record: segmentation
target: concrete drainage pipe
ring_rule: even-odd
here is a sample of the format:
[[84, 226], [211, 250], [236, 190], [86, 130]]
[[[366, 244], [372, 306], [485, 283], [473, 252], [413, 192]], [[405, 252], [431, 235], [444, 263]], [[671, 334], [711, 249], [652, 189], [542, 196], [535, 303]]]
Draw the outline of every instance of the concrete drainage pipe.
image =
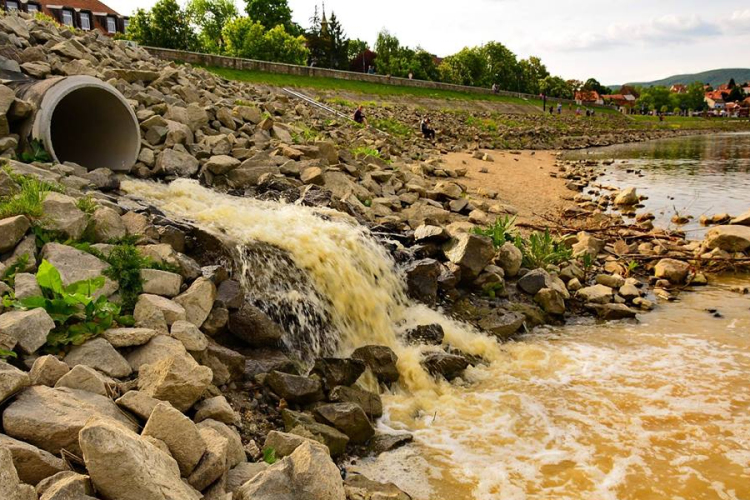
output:
[[33, 102], [36, 106], [36, 112], [24, 125], [21, 132], [27, 138], [39, 140], [54, 160], [60, 163], [67, 161], [74, 162], [90, 170], [105, 167], [115, 171], [129, 171], [137, 160], [140, 149], [140, 129], [136, 116], [122, 94], [112, 86], [96, 78], [88, 76], [73, 76], [47, 79], [33, 82], [20, 82], [14, 85], [17, 97]]

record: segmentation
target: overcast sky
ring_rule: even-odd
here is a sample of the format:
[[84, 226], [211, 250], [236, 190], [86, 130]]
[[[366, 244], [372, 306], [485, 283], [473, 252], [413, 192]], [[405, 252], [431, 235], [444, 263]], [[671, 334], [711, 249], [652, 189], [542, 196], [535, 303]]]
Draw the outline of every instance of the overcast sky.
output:
[[[344, 0], [327, 0], [326, 12], [335, 11], [349, 37], [363, 39], [373, 44], [380, 29], [387, 28], [404, 44], [414, 47], [418, 45], [440, 56], [448, 55], [463, 48], [494, 40], [506, 45], [520, 57], [539, 56], [553, 74], [584, 80], [593, 76], [604, 84], [616, 84], [628, 81], [647, 81], [682, 73], [691, 73], [726, 67], [750, 67], [750, 2], [742, 0], [631, 0], [624, 2], [596, 2], [589, 0]], [[289, 0], [296, 22], [307, 28], [317, 0]], [[111, 7], [126, 15], [139, 7], [150, 8], [157, 0], [103, 0]], [[244, 6], [243, 0], [237, 0], [238, 6]]]

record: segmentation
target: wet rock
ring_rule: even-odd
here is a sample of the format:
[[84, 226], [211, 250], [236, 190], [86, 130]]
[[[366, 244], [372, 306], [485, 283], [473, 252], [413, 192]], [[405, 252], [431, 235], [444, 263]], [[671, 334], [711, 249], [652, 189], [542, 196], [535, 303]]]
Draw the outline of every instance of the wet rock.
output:
[[283, 335], [282, 329], [269, 317], [262, 311], [253, 305], [245, 303], [239, 310], [230, 314], [228, 326], [231, 333], [238, 338], [251, 346], [271, 346], [276, 345]]
[[527, 273], [518, 280], [518, 287], [530, 295], [535, 295], [544, 288], [548, 288], [551, 286], [552, 280], [548, 272], [542, 269], [536, 269]]
[[160, 440], [166, 444], [171, 455], [176, 461], [182, 476], [188, 476], [197, 466], [206, 450], [206, 446], [196, 425], [187, 417], [167, 403], [159, 403], [154, 407], [142, 432], [142, 436], [150, 436]]
[[381, 483], [371, 480], [360, 474], [353, 474], [348, 475], [344, 483], [344, 487], [348, 498], [354, 500], [412, 500], [410, 496], [401, 490], [393, 483]]
[[367, 448], [369, 453], [373, 455], [378, 455], [398, 448], [412, 442], [413, 440], [413, 436], [407, 433], [383, 434], [377, 433], [370, 441]]
[[704, 240], [707, 248], [712, 249], [717, 248], [729, 252], [743, 252], [750, 249], [750, 226], [738, 225], [726, 225], [712, 228], [707, 233]]
[[46, 343], [48, 334], [54, 327], [54, 321], [44, 309], [39, 308], [25, 311], [11, 311], [0, 315], [0, 330], [9, 340], [13, 344], [5, 347], [10, 350], [16, 347], [26, 354], [31, 354], [40, 348]]
[[332, 403], [319, 406], [315, 409], [316, 418], [322, 423], [332, 426], [343, 433], [347, 435], [352, 443], [364, 443], [374, 435], [374, 429], [363, 409], [353, 403]]
[[338, 385], [349, 386], [353, 385], [366, 369], [365, 364], [360, 360], [344, 358], [321, 358], [316, 360], [311, 373], [318, 375], [323, 383], [325, 388], [329, 391]]
[[174, 149], [164, 149], [157, 157], [154, 169], [155, 175], [174, 175], [178, 177], [192, 177], [198, 172], [199, 166], [199, 161], [189, 154], [185, 152], [178, 151]]
[[614, 205], [627, 206], [635, 205], [639, 203], [639, 198], [636, 191], [636, 187], [629, 187], [619, 192], [614, 201]]
[[99, 417], [113, 420], [117, 423], [131, 429], [137, 428], [117, 407], [109, 398], [88, 392], [65, 388], [54, 389], [43, 386], [35, 386], [26, 389], [8, 406], [3, 414], [3, 428], [9, 436], [27, 442], [56, 455], [64, 448], [76, 454], [80, 453], [78, 442], [79, 432], [91, 417]]
[[263, 349], [258, 349], [247, 353], [245, 361], [245, 368], [244, 372], [245, 378], [250, 379], [261, 373], [268, 373], [272, 371], [277, 371], [295, 374], [299, 373], [296, 366], [285, 354], [277, 350]]
[[614, 289], [619, 288], [625, 285], [625, 278], [619, 275], [598, 274], [595, 279], [597, 284], [600, 284]]
[[508, 339], [518, 332], [526, 320], [523, 314], [516, 312], [502, 312], [494, 311], [480, 320], [479, 325], [481, 329], [493, 334], [502, 340]]
[[103, 496], [120, 500], [200, 500], [202, 495], [181, 481], [179, 468], [176, 461], [134, 432], [111, 422], [95, 419], [87, 424], [80, 432], [80, 443], [86, 467], [96, 488]]
[[368, 416], [373, 419], [380, 418], [383, 414], [383, 407], [381, 399], [379, 395], [356, 387], [338, 386], [331, 390], [328, 397], [329, 401], [334, 402], [348, 402], [353, 403], [361, 407]]
[[77, 208], [75, 199], [71, 197], [55, 192], [49, 192], [42, 203], [44, 215], [40, 225], [46, 230], [59, 232], [74, 240], [79, 240], [83, 234], [88, 224], [88, 218], [84, 212]]
[[641, 294], [638, 288], [634, 285], [630, 283], [626, 283], [620, 287], [618, 292], [620, 296], [627, 300], [632, 300], [640, 296]]
[[576, 292], [576, 297], [588, 303], [605, 304], [612, 301], [614, 293], [612, 289], [604, 285], [593, 285], [595, 286], [586, 287], [581, 289]]
[[300, 500], [345, 500], [346, 496], [339, 470], [323, 448], [306, 442], [302, 444], [290, 455], [256, 476], [239, 489], [237, 500], [278, 500], [288, 498], [294, 498]]
[[78, 365], [85, 365], [100, 371], [112, 377], [121, 378], [126, 377], [131, 374], [132, 370], [130, 365], [125, 358], [120, 355], [112, 346], [109, 342], [103, 338], [97, 338], [88, 341], [79, 346], [74, 346], [63, 360], [71, 367]]
[[120, 181], [117, 175], [108, 168], [99, 168], [82, 175], [82, 177], [90, 181], [98, 190], [106, 192], [116, 190], [120, 188]]
[[442, 267], [438, 261], [433, 259], [423, 259], [409, 264], [404, 270], [405, 271], [408, 290], [410, 296], [425, 303], [432, 304], [436, 300], [438, 288], [438, 278], [442, 271]]
[[170, 356], [154, 363], [142, 366], [139, 373], [138, 388], [146, 394], [158, 399], [170, 402], [173, 406], [181, 411], [186, 411], [198, 400], [212, 381], [213, 375], [210, 368], [198, 365], [190, 356]]
[[600, 318], [609, 321], [633, 318], [637, 315], [638, 312], [628, 307], [624, 304], [619, 304], [611, 303], [609, 304], [593, 304], [590, 306], [597, 314]]
[[4, 235], [0, 241], [0, 254], [5, 253], [15, 248], [17, 244], [21, 241], [30, 227], [30, 222], [24, 215], [18, 215], [20, 216], [11, 217], [0, 220], [0, 234]]
[[475, 279], [490, 262], [494, 256], [494, 248], [490, 239], [486, 237], [468, 233], [457, 235], [456, 239], [449, 243], [444, 248], [444, 253], [447, 259], [460, 267], [462, 274], [462, 278], [467, 281]]
[[405, 337], [408, 343], [413, 344], [436, 345], [441, 345], [445, 334], [442, 325], [435, 323], [437, 324], [420, 325], [406, 332]]
[[469, 361], [464, 357], [459, 355], [451, 354], [440, 351], [431, 351], [424, 354], [421, 363], [430, 374], [437, 376], [442, 376], [448, 380], [452, 380], [462, 374], [465, 369], [469, 366]]
[[690, 266], [688, 263], [672, 259], [662, 259], [655, 265], [655, 276], [660, 279], [666, 279], [673, 284], [682, 284], [685, 282], [690, 271]]
[[351, 357], [363, 361], [381, 383], [390, 383], [398, 381], [400, 375], [397, 368], [397, 362], [398, 358], [391, 348], [384, 346], [369, 345], [358, 348], [352, 353]]
[[564, 315], [566, 311], [565, 303], [563, 294], [559, 290], [551, 288], [542, 288], [534, 297], [534, 301], [547, 313], [553, 315]]
[[748, 211], [734, 218], [730, 221], [730, 224], [733, 225], [750, 226], [750, 210], [748, 210]]
[[294, 404], [309, 404], [323, 399], [324, 397], [320, 381], [310, 378], [285, 373], [276, 371], [272, 371], [265, 379], [265, 383], [278, 395], [287, 401]]
[[240, 284], [234, 280], [226, 280], [219, 285], [217, 295], [216, 301], [228, 309], [233, 310], [240, 309], [244, 302], [244, 294]]

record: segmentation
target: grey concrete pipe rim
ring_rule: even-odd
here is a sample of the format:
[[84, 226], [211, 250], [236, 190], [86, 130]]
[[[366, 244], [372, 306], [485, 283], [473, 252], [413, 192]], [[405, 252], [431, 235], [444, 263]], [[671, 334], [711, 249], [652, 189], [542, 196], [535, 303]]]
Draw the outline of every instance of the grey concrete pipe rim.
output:
[[[52, 130], [52, 121], [58, 107], [65, 98], [82, 89], [96, 91], [105, 92], [115, 98], [123, 108], [115, 110], [120, 116], [117, 123], [109, 123], [115, 125], [125, 132], [127, 144], [117, 144], [118, 154], [114, 155], [109, 162], [96, 162], [109, 164], [85, 165], [79, 161], [81, 165], [91, 170], [101, 167], [107, 167], [114, 171], [129, 171], [136, 162], [140, 152], [141, 143], [140, 128], [137, 118], [130, 105], [119, 91], [110, 84], [91, 76], [72, 76], [63, 78], [46, 91], [40, 104], [33, 123], [32, 136], [41, 141], [45, 148], [55, 162], [62, 163], [68, 158], [60, 158], [54, 146], [55, 139]], [[87, 114], [97, 110], [92, 109], [83, 110], [80, 119], [85, 119]], [[76, 147], [84, 148], [88, 146], [107, 146], [100, 144], [77, 144]], [[81, 123], [69, 123], [69, 127], [79, 127]], [[111, 140], [117, 141], [118, 137], [112, 137]]]

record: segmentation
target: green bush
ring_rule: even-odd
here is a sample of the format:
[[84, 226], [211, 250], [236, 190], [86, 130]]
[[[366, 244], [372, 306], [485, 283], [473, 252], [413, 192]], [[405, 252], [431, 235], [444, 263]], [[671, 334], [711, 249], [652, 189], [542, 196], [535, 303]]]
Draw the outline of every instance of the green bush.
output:
[[92, 297], [105, 283], [104, 277], [81, 281], [65, 286], [57, 269], [47, 261], [43, 260], [36, 275], [37, 282], [42, 290], [42, 295], [18, 300], [6, 296], [3, 300], [4, 306], [24, 310], [28, 309], [43, 308], [55, 322], [55, 327], [48, 336], [46, 346], [50, 352], [56, 352], [69, 345], [80, 345], [86, 341], [99, 335], [116, 324], [120, 314], [120, 306], [111, 302], [104, 295], [97, 298]]
[[352, 149], [352, 154], [356, 156], [369, 156], [377, 158], [382, 158], [380, 153], [377, 149], [367, 146], [360, 146]]
[[494, 248], [498, 248], [507, 242], [514, 242], [515, 234], [514, 226], [516, 221], [516, 217], [506, 216], [496, 218], [494, 223], [486, 228], [475, 227], [470, 231], [474, 234], [488, 237], [492, 240]]
[[518, 235], [515, 239], [514, 243], [521, 251], [523, 255], [523, 265], [532, 269], [539, 268], [543, 268], [548, 265], [554, 265], [572, 260], [572, 249], [562, 242], [553, 238], [550, 233], [548, 228], [543, 232], [534, 232], [526, 239]]
[[42, 162], [51, 162], [51, 157], [45, 149], [41, 141], [35, 139], [30, 142], [30, 146], [29, 150], [25, 151], [21, 154], [21, 158], [23, 162], [30, 163], [37, 161]]
[[395, 119], [385, 118], [387, 119], [375, 119], [370, 122], [372, 126], [391, 135], [402, 138], [409, 138], [413, 133], [412, 128]]
[[91, 195], [86, 196], [81, 198], [76, 201], [77, 208], [89, 215], [93, 215], [93, 214], [99, 206], [97, 204]]

